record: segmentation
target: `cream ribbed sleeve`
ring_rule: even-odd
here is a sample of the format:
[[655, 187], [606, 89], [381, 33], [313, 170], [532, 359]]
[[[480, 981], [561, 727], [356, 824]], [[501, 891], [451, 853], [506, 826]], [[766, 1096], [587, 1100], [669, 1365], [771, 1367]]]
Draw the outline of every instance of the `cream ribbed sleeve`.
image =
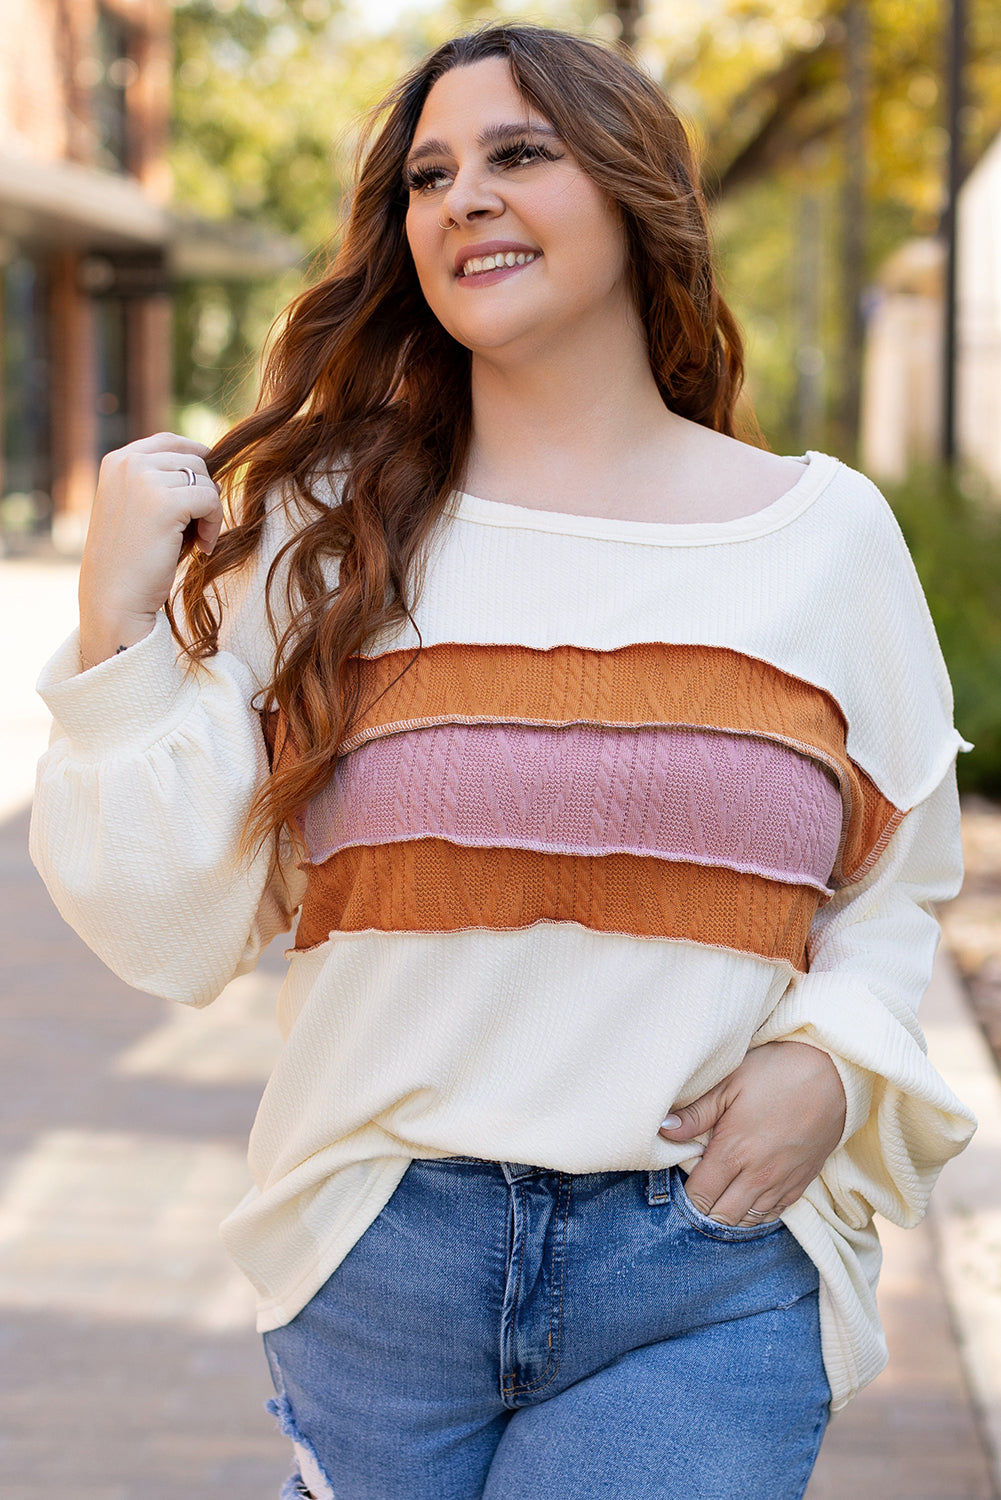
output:
[[179, 663], [166, 617], [159, 615], [153, 632], [128, 651], [81, 673], [77, 637], [73, 634], [46, 667], [38, 686], [55, 719], [50, 747], [39, 764], [30, 836], [30, 852], [60, 913], [116, 974], [134, 987], [197, 1006], [208, 1004], [234, 975], [254, 966], [261, 947], [291, 923], [302, 879], [289, 859], [281, 867], [270, 846], [248, 862], [236, 861], [237, 844], [250, 803], [269, 767], [259, 716], [250, 703], [258, 685], [247, 665], [226, 651], [189, 670]]
[[753, 1041], [796, 1040], [817, 1046], [831, 1055], [845, 1086], [848, 1108], [843, 1140], [804, 1195], [782, 1218], [821, 1269], [822, 1342], [836, 1410], [883, 1367], [887, 1356], [874, 1298], [880, 1253], [872, 1226], [873, 1212], [907, 1228], [920, 1221], [943, 1163], [963, 1149], [973, 1132], [974, 1119], [930, 1063], [915, 1012], [929, 982], [940, 929], [930, 904], [956, 894], [962, 879], [958, 802], [952, 765], [938, 787], [906, 816], [877, 863], [858, 884], [844, 888], [815, 916], [809, 938], [810, 972], [796, 975]]
[[921, 1217], [940, 1166], [969, 1140], [971, 1117], [927, 1060], [925, 1042], [916, 1018], [917, 1006], [929, 983], [940, 929], [931, 904], [957, 894], [962, 876], [958, 802], [952, 766], [937, 788], [904, 818], [877, 863], [861, 881], [838, 892], [815, 916], [809, 939], [810, 972], [795, 974], [784, 996], [755, 1036], [755, 1043], [796, 1038], [829, 1051], [846, 1081], [849, 1107], [843, 1142], [826, 1164], [823, 1177], [844, 1223], [861, 1228], [874, 1210], [897, 1224], [912, 1225]]

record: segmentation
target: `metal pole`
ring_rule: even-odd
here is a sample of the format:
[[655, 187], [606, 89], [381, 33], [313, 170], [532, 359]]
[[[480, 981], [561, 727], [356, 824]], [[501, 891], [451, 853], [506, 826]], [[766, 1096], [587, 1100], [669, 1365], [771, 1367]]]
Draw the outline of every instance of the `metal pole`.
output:
[[863, 304], [866, 267], [866, 182], [869, 61], [869, 28], [866, 0], [850, 0], [845, 9], [845, 72], [849, 98], [845, 127], [845, 163], [842, 196], [842, 269], [844, 310], [841, 381], [840, 426], [846, 458], [854, 462], [858, 443], [865, 330]]
[[816, 192], [804, 190], [800, 201], [798, 233], [797, 321], [798, 325], [797, 374], [797, 450], [804, 453], [811, 448], [823, 446], [824, 404], [824, 360], [821, 343], [822, 230], [820, 197]]
[[947, 125], [949, 140], [945, 210], [942, 223], [945, 252], [942, 406], [942, 460], [947, 467], [954, 466], [957, 456], [956, 425], [957, 361], [958, 349], [957, 240], [958, 198], [963, 179], [962, 113], [964, 102], [964, 85], [966, 0], [951, 0], [948, 33], [947, 64]]

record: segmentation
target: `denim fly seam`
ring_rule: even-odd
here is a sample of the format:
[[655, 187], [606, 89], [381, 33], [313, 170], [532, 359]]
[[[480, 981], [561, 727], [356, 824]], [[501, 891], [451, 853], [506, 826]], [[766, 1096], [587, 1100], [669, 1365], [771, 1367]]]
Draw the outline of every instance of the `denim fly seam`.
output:
[[[508, 1270], [501, 1321], [501, 1391], [505, 1406], [518, 1407], [524, 1398], [538, 1395], [556, 1380], [560, 1366], [566, 1235], [571, 1203], [572, 1181], [571, 1174], [534, 1171], [517, 1164], [503, 1164], [509, 1187], [512, 1228]], [[531, 1373], [539, 1364], [539, 1334], [545, 1330], [545, 1363], [540, 1373]], [[536, 1317], [548, 1301], [547, 1312], [540, 1321]]]

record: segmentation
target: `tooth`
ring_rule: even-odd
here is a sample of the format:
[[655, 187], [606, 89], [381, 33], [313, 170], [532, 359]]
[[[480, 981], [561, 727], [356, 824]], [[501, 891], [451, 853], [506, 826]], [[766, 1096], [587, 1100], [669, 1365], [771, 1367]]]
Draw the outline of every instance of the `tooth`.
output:
[[518, 253], [515, 259], [515, 263], [519, 265], [525, 264], [528, 258], [524, 253]]
[[517, 262], [517, 258], [515, 253], [507, 252], [503, 258], [508, 267], [514, 266]]

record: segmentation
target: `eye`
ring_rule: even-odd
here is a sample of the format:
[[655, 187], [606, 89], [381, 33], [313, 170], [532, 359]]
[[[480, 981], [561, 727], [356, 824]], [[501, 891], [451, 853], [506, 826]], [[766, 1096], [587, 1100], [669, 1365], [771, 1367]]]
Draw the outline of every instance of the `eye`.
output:
[[[486, 158], [490, 165], [505, 168], [517, 168], [529, 166], [538, 161], [559, 161], [563, 154], [539, 143], [522, 138], [494, 148]], [[450, 184], [454, 175], [452, 170], [441, 164], [430, 162], [408, 166], [403, 173], [404, 189], [413, 195], [445, 190]]]
[[561, 160], [561, 154], [542, 144], [521, 139], [514, 141], [505, 146], [496, 148], [490, 155], [489, 160], [495, 165], [516, 167], [525, 166], [541, 160], [552, 162]]
[[409, 166], [404, 173], [404, 186], [409, 192], [418, 193], [442, 189], [447, 186], [451, 175], [444, 166], [432, 164]]

